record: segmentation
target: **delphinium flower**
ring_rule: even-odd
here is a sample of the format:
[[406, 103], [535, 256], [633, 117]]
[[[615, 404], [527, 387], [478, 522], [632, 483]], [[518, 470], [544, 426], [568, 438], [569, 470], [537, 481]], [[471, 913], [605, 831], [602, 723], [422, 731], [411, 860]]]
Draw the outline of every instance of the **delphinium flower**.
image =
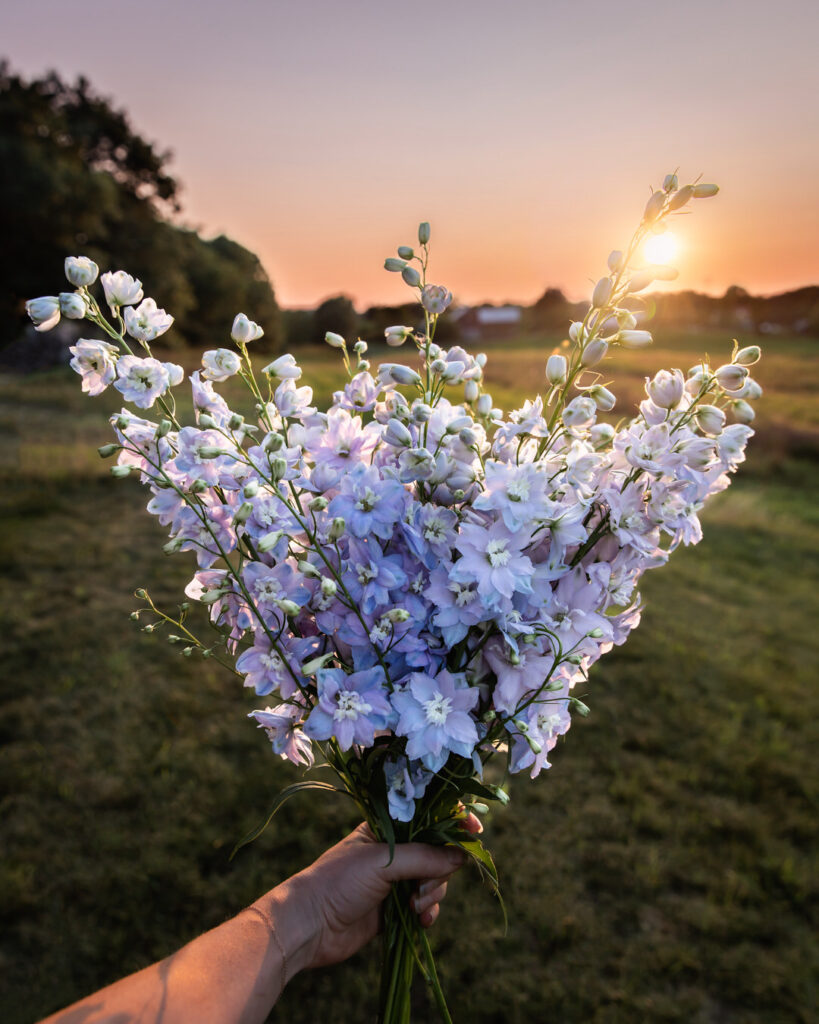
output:
[[[190, 376], [194, 423], [180, 422], [173, 390], [183, 379], [182, 369], [150, 351], [174, 321], [123, 269], [99, 277], [112, 323], [91, 291], [99, 270], [86, 256], [67, 257], [64, 271], [75, 291], [32, 299], [26, 307], [37, 331], [51, 328], [63, 317], [87, 319], [107, 340], [80, 339], [72, 348], [71, 366], [92, 396], [114, 385], [127, 405], [111, 419], [117, 440], [99, 450], [115, 457], [114, 476], [137, 474], [150, 490], [148, 509], [169, 534], [166, 553], [192, 552], [196, 563], [184, 596], [205, 606], [219, 639], [209, 646], [164, 612], [151, 628], [177, 623], [182, 653], [226, 658], [248, 688], [271, 703], [251, 714], [278, 754], [303, 767], [327, 764], [380, 838], [462, 844], [482, 868], [492, 870], [488, 852], [458, 829], [464, 806], [478, 808], [474, 798], [506, 798], [486, 781], [484, 766], [498, 755], [510, 773], [539, 774], [575, 715], [589, 712], [577, 694], [595, 663], [640, 623], [642, 574], [666, 563], [675, 547], [701, 539], [699, 512], [743, 460], [760, 387], [750, 374], [760, 355], [758, 346], [735, 347], [728, 362], [662, 370], [647, 380], [637, 413], [613, 427], [607, 420], [617, 400], [603, 369], [621, 348], [639, 349], [651, 342], [638, 296], [654, 281], [674, 279], [674, 269], [640, 262], [641, 243], [691, 202], [714, 195], [716, 187], [668, 177], [651, 195], [630, 244], [611, 253], [583, 319], [568, 325], [568, 343], [544, 358], [543, 389], [505, 415], [485, 387], [486, 355], [436, 342], [437, 324], [454, 299], [446, 287], [428, 281], [430, 226], [419, 225], [417, 246], [402, 245], [384, 266], [401, 277], [420, 304], [416, 323], [387, 327], [383, 339], [409, 359], [370, 366], [367, 341], [328, 332], [325, 341], [340, 355], [348, 380], [320, 410], [293, 354], [278, 355], [256, 375], [249, 347], [263, 337], [263, 328], [241, 312]], [[409, 976], [421, 938], [402, 929], [403, 895], [396, 893], [386, 915], [387, 969]], [[246, 418], [233, 410], [218, 389], [233, 377], [248, 387], [255, 412]], [[383, 1021], [408, 1019], [408, 994], [394, 987]]]

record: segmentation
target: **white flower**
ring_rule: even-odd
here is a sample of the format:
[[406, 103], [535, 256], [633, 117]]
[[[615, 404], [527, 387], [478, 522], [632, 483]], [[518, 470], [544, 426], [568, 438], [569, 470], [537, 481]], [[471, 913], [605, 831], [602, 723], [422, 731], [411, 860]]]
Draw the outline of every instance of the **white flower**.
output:
[[554, 386], [564, 383], [566, 379], [568, 367], [566, 357], [560, 354], [553, 354], [548, 358], [546, 366], [546, 377], [549, 383]]
[[49, 330], [56, 326], [60, 319], [60, 300], [58, 296], [44, 296], [26, 301], [26, 311], [37, 331], [44, 331]]
[[296, 380], [302, 376], [302, 370], [296, 363], [295, 358], [289, 353], [279, 357], [263, 368], [263, 372], [268, 376]]
[[71, 368], [82, 376], [82, 390], [92, 396], [100, 394], [115, 379], [118, 349], [109, 343], [93, 340], [80, 339], [75, 346], [71, 346], [70, 351], [74, 357], [70, 363]]
[[216, 382], [221, 382], [233, 375], [239, 370], [241, 363], [239, 356], [231, 350], [222, 348], [215, 350], [210, 350], [203, 353], [202, 360], [203, 370], [202, 374], [203, 378]]
[[571, 401], [565, 408], [562, 415], [563, 422], [568, 427], [572, 427], [585, 426], [589, 424], [595, 419], [597, 407], [593, 399], [585, 396], [578, 396]]
[[134, 305], [142, 300], [143, 296], [142, 283], [124, 271], [120, 270], [115, 272], [107, 272], [100, 277], [107, 303], [113, 312], [117, 307]]
[[421, 296], [421, 302], [424, 308], [430, 313], [434, 315], [440, 315], [445, 311], [452, 301], [452, 295], [450, 291], [443, 286], [427, 285], [423, 290]]
[[720, 386], [725, 390], [731, 392], [736, 392], [742, 389], [748, 376], [748, 371], [746, 367], [741, 365], [725, 364], [717, 369], [714, 374]]
[[79, 256], [77, 257], [67, 257], [64, 264], [65, 274], [69, 282], [76, 287], [87, 287], [95, 281], [99, 272], [99, 266], [87, 257]]
[[601, 338], [595, 338], [586, 345], [582, 352], [581, 359], [581, 365], [585, 367], [590, 367], [595, 365], [601, 361], [606, 355], [608, 351], [608, 342]]
[[327, 331], [325, 335], [325, 342], [332, 347], [337, 348], [343, 348], [346, 346], [346, 342], [342, 335], [332, 332]]
[[60, 312], [65, 317], [71, 319], [83, 319], [87, 311], [87, 303], [83, 296], [77, 293], [69, 292], [64, 292], [59, 295]]
[[681, 370], [677, 369], [671, 371], [660, 370], [651, 381], [646, 377], [646, 392], [656, 406], [665, 409], [675, 408], [679, 403], [683, 395], [685, 382]]
[[412, 328], [397, 325], [385, 328], [385, 339], [388, 346], [397, 347], [403, 344], [407, 338], [412, 334]]
[[697, 424], [704, 434], [717, 435], [722, 431], [726, 419], [725, 414], [722, 410], [712, 405], [700, 405], [694, 414]]
[[231, 338], [239, 344], [245, 344], [256, 340], [262, 336], [264, 332], [258, 324], [252, 321], [243, 313], [239, 313], [235, 318], [231, 330]]
[[644, 347], [652, 342], [652, 336], [650, 332], [645, 330], [622, 330], [615, 336], [619, 344], [626, 348], [632, 349]]
[[164, 309], [158, 309], [155, 302], [152, 298], [146, 298], [135, 308], [130, 307], [125, 309], [124, 318], [127, 332], [138, 341], [149, 342], [166, 332], [174, 322], [174, 318], [166, 313]]

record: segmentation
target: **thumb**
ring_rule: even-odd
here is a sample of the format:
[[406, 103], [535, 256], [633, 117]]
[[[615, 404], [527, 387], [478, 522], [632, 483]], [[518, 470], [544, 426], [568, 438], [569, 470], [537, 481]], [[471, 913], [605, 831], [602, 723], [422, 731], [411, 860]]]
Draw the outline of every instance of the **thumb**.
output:
[[395, 845], [393, 861], [382, 866], [382, 876], [388, 882], [410, 879], [439, 878], [445, 877], [453, 873], [465, 863], [466, 857], [465, 853], [456, 847], [435, 847], [425, 844], [413, 843]]

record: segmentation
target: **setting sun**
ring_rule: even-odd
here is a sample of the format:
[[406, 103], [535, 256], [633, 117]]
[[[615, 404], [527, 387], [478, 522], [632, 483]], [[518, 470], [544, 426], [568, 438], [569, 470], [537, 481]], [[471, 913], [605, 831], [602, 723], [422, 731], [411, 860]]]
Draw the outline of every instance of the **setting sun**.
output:
[[649, 263], [660, 264], [668, 264], [674, 259], [678, 251], [678, 242], [676, 236], [669, 231], [653, 236], [644, 243], [643, 252], [646, 259]]

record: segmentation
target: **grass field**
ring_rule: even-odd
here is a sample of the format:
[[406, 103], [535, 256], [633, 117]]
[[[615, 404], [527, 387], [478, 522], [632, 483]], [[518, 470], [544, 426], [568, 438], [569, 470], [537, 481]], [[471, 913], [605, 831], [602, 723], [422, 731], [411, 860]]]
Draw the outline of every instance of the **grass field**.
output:
[[[646, 579], [644, 621], [627, 646], [606, 657], [591, 674], [589, 719], [577, 722], [553, 755], [553, 768], [535, 783], [521, 776], [511, 782], [512, 804], [489, 818], [486, 833], [500, 870], [511, 924], [505, 937], [498, 905], [467, 870], [454, 883], [433, 937], [456, 1022], [476, 1024], [670, 1022], [741, 1024], [815, 1021], [819, 999], [817, 900], [819, 893], [819, 689], [816, 684], [819, 643], [819, 343], [777, 336], [769, 341], [758, 376], [766, 391], [749, 461], [705, 514], [705, 541]], [[74, 375], [63, 370], [0, 381], [0, 553], [3, 569], [0, 598], [0, 1018], [7, 1024], [26, 1023], [173, 950], [309, 861], [355, 823], [345, 805], [311, 794], [289, 804], [259, 841], [229, 862], [233, 842], [258, 821], [274, 794], [295, 778], [244, 716], [260, 702], [217, 665], [180, 657], [177, 650], [129, 622], [135, 588], [146, 585], [159, 601], [173, 605], [192, 569], [187, 557], [164, 558], [164, 533], [146, 513], [139, 484], [111, 479], [94, 448], [109, 439], [105, 419], [115, 397], [85, 398]], [[346, 965], [295, 979], [270, 1019], [296, 1023], [353, 1024], [373, 1017], [379, 951], [374, 945]], [[663, 365], [689, 366], [705, 349], [720, 363], [731, 339], [705, 334], [686, 339], [668, 334], [651, 350], [623, 354], [611, 371], [621, 398], [635, 400], [644, 375]], [[504, 407], [538, 388], [553, 339], [529, 338], [488, 347], [490, 390]], [[309, 352], [302, 362], [324, 397], [338, 378], [325, 353]], [[422, 992], [418, 994], [418, 1023], [432, 1017]]]

